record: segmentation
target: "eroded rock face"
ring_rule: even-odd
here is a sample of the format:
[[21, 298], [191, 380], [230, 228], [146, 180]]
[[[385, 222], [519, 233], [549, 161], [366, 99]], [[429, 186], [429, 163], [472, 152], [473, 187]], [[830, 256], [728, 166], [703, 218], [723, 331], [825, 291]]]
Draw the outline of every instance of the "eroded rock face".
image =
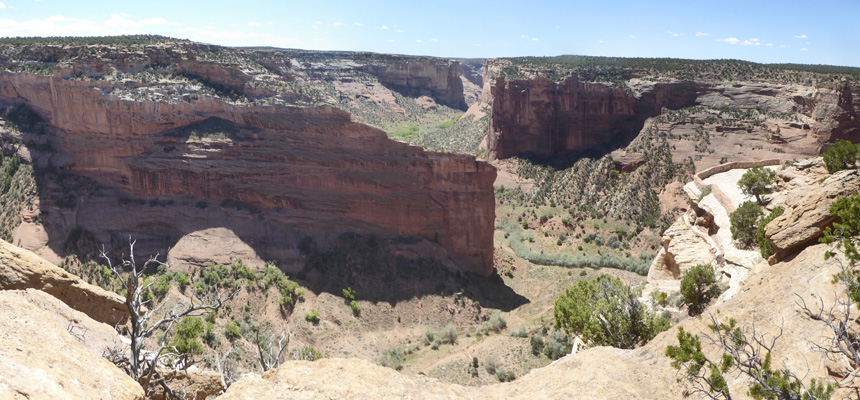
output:
[[83, 313], [95, 320], [109, 325], [122, 324], [128, 317], [128, 310], [122, 297], [90, 284], [39, 257], [30, 251], [16, 247], [0, 239], [0, 290], [13, 290], [36, 289], [49, 294], [64, 302], [70, 307]]
[[[0, 292], [0, 372], [0, 397], [15, 399], [19, 398], [52, 400], [68, 398], [87, 399], [126, 399], [144, 400], [143, 390], [137, 383], [94, 350], [88, 347], [72, 334], [81, 335], [86, 340], [87, 335], [97, 335], [98, 333], [79, 329], [75, 331], [56, 320], [52, 310], [65, 307], [66, 313], [75, 312], [46, 293], [31, 290], [25, 291], [5, 290]], [[95, 324], [111, 329], [90, 319], [89, 322], [80, 322], [80, 327]], [[85, 315], [78, 313], [78, 319], [89, 319]], [[49, 308], [41, 304], [50, 304]]]
[[681, 217], [664, 232], [661, 242], [662, 248], [652, 263], [648, 275], [648, 282], [663, 280], [679, 280], [686, 270], [696, 265], [702, 264], [709, 265], [715, 260], [711, 245], [701, 235], [694, 232], [695, 227], [687, 226]]
[[840, 139], [860, 141], [860, 98], [860, 86], [846, 81], [823, 83], [815, 87], [774, 82], [687, 81], [664, 79], [659, 82], [635, 78], [625, 81], [626, 89], [614, 84], [582, 82], [578, 75], [567, 76], [564, 80], [556, 81], [541, 77], [530, 79], [506, 80], [501, 72], [507, 62], [489, 59], [485, 64], [483, 93], [480, 100], [492, 108], [492, 118], [487, 137], [489, 157], [499, 159], [518, 154], [532, 154], [543, 158], [566, 152], [577, 152], [597, 149], [604, 150], [626, 145], [641, 129], [646, 118], [660, 114], [662, 108], [675, 109], [698, 105], [713, 107], [756, 108], [776, 112], [804, 114], [813, 121], [812, 132], [820, 142], [834, 142]]
[[[387, 238], [414, 236], [436, 244], [442, 251], [435, 255], [459, 270], [487, 274], [492, 272], [494, 201], [492, 187], [496, 169], [471, 157], [434, 153], [388, 139], [383, 131], [353, 122], [349, 113], [322, 104], [284, 105], [303, 95], [279, 91], [273, 105], [234, 102], [203, 93], [160, 101], [159, 94], [138, 100], [124, 89], [130, 85], [138, 88], [137, 93], [150, 93], [158, 84], [72, 78], [58, 65], [53, 75], [13, 72], [0, 72], [0, 103], [24, 102], [51, 125], [52, 163], [60, 169], [88, 177], [123, 196], [199, 205], [185, 210], [137, 210], [131, 205], [104, 197], [85, 199], [64, 215], [54, 234], [61, 237], [77, 226], [95, 234], [98, 243], [110, 243], [113, 238], [142, 237], [140, 244], [151, 254], [171, 246], [185, 234], [217, 227], [229, 228], [264, 259], [299, 260], [299, 244], [308, 238], [324, 243], [341, 232], [355, 232]], [[458, 65], [424, 66], [394, 63], [379, 72], [394, 83], [420, 88], [444, 78], [451, 96], [463, 94]], [[248, 75], [225, 63], [197, 62], [191, 69], [224, 87], [242, 87], [246, 96], [267, 95], [249, 88], [268, 87]], [[87, 69], [116, 70], [111, 57], [127, 60], [117, 55], [107, 57], [99, 68], [95, 60]], [[175, 61], [190, 64], [193, 52], [185, 51]], [[206, 211], [219, 205], [222, 212]], [[157, 54], [173, 54], [166, 50], [159, 50]]]
[[765, 229], [765, 235], [773, 242], [774, 254], [768, 261], [772, 264], [812, 243], [822, 235], [825, 228], [831, 224], [836, 218], [829, 213], [830, 207], [837, 198], [853, 194], [860, 193], [860, 170], [842, 170], [828, 177], [821, 183], [798, 187], [786, 194], [784, 201], [784, 213], [770, 222]]

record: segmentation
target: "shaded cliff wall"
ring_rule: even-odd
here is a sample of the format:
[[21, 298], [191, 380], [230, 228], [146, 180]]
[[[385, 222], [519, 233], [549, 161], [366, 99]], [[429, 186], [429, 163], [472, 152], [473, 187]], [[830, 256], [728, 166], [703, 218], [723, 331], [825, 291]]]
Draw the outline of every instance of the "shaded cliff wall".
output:
[[460, 78], [461, 67], [458, 61], [452, 61], [431, 59], [429, 60], [392, 60], [385, 64], [368, 64], [362, 68], [377, 76], [380, 82], [405, 92], [411, 96], [429, 95], [441, 103], [454, 108], [467, 109], [463, 89], [463, 84]]
[[[204, 95], [191, 102], [128, 101], [106, 93], [112, 84], [104, 81], [78, 81], [36, 74], [0, 72], [0, 102], [25, 102], [52, 126], [53, 162], [62, 169], [87, 176], [106, 186], [135, 197], [213, 200], [212, 204], [239, 204], [252, 213], [234, 212], [236, 219], [210, 219], [212, 212], [201, 210], [182, 215], [170, 210], [147, 210], [145, 215], [124, 215], [127, 210], [103, 199], [81, 200], [64, 231], [80, 226], [95, 232], [136, 233], [177, 238], [186, 233], [215, 226], [228, 226], [265, 258], [288, 258], [296, 254], [298, 243], [307, 236], [325, 240], [338, 232], [362, 232], [386, 237], [419, 236], [437, 244], [462, 270], [486, 274], [492, 273], [494, 201], [492, 186], [496, 169], [473, 158], [430, 152], [388, 139], [383, 131], [352, 122], [349, 113], [329, 107], [238, 106]], [[216, 127], [220, 134], [207, 138], [198, 124]]]

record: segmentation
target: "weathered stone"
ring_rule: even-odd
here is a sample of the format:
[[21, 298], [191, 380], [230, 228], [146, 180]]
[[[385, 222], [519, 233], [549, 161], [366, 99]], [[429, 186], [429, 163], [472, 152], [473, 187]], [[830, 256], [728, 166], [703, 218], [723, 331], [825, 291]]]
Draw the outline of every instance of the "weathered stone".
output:
[[773, 242], [774, 254], [768, 261], [772, 264], [812, 243], [823, 234], [824, 229], [834, 221], [835, 217], [831, 215], [829, 211], [830, 207], [837, 198], [853, 194], [860, 193], [860, 170], [842, 170], [828, 177], [818, 185], [803, 185], [791, 190], [782, 200], [784, 209], [783, 214], [770, 222], [765, 229], [765, 235]]
[[675, 280], [680, 279], [682, 273], [693, 266], [700, 264], [710, 264], [715, 259], [711, 246], [702, 236], [695, 233], [692, 229], [698, 229], [686, 225], [681, 217], [664, 232], [661, 242], [662, 250], [652, 263], [648, 276], [648, 282], [660, 280]]
[[85, 282], [78, 277], [48, 262], [29, 251], [12, 245], [7, 242], [0, 240], [0, 290], [12, 290], [35, 289], [43, 291], [59, 299], [70, 307], [83, 313], [96, 320], [110, 325], [123, 324], [128, 317], [128, 310], [121, 296]]
[[[79, 399], [132, 399], [141, 400], [145, 397], [142, 388], [126, 374], [81, 342], [88, 340], [87, 336], [99, 333], [65, 326], [63, 321], [57, 321], [54, 311], [64, 308], [61, 313], [76, 313], [49, 295], [38, 291], [0, 291], [0, 372], [0, 398], [18, 399], [23, 398], [34, 400]], [[72, 326], [91, 326], [98, 323], [77, 312], [76, 318], [89, 320]]]
[[[126, 82], [70, 79], [78, 71], [86, 75], [175, 63], [192, 75], [204, 74], [206, 79], [223, 87], [236, 89], [253, 99], [267, 93], [251, 91], [256, 87], [238, 65], [215, 64], [195, 60], [196, 51], [214, 51], [218, 48], [168, 45], [146, 47], [143, 54], [130, 55], [111, 49], [103, 59], [58, 66], [53, 75], [0, 72], [0, 103], [25, 103], [46, 120], [56, 152], [51, 158], [65, 171], [85, 175], [117, 193], [115, 198], [88, 198], [76, 205], [69, 215], [47, 228], [51, 240], [62, 243], [72, 228], [82, 228], [93, 233], [98, 242], [110, 245], [114, 238], [135, 234], [142, 254], [154, 254], [169, 247], [186, 234], [216, 227], [228, 227], [264, 260], [279, 259], [287, 267], [301, 269], [298, 244], [309, 238], [325, 244], [341, 233], [353, 232], [386, 238], [417, 237], [435, 245], [437, 257], [453, 269], [486, 275], [492, 272], [494, 201], [492, 186], [496, 169], [471, 157], [428, 152], [387, 138], [383, 131], [355, 122], [347, 112], [317, 103], [313, 106], [242, 105], [201, 94], [180, 102], [135, 100], [110, 93], [125, 87]], [[420, 91], [425, 89], [454, 102], [462, 100], [462, 84], [457, 63], [397, 61], [372, 64], [383, 81]], [[198, 210], [138, 210], [116, 202], [124, 196], [179, 203], [190, 198], [204, 205]], [[220, 137], [198, 137], [189, 133], [201, 124], [223, 130]], [[59, 60], [75, 49], [47, 47]], [[206, 211], [204, 207], [221, 204], [222, 214]], [[133, 82], [142, 89], [153, 83]], [[294, 93], [277, 94], [283, 97], [298, 96]]]

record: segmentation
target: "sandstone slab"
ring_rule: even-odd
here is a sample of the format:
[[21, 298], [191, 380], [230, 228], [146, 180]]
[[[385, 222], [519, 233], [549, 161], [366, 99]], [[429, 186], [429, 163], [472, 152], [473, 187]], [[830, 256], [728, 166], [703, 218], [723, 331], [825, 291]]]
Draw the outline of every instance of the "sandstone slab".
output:
[[26, 297], [22, 291], [0, 291], [0, 372], [0, 398], [24, 398], [34, 400], [83, 399], [142, 400], [144, 396], [142, 388], [122, 371], [87, 347], [64, 327], [58, 326], [54, 314], [38, 306], [38, 302], [51, 303], [55, 300], [47, 294], [36, 291], [28, 291]]
[[85, 282], [78, 277], [48, 262], [27, 250], [16, 247], [7, 242], [0, 240], [0, 290], [10, 290], [37, 289], [56, 297], [74, 309], [82, 312], [95, 320], [111, 325], [124, 323], [128, 316], [128, 310], [121, 296]]
[[826, 178], [820, 185], [800, 186], [788, 192], [783, 200], [784, 204], [784, 213], [770, 222], [766, 227], [765, 234], [773, 243], [775, 253], [769, 260], [770, 264], [777, 261], [813, 242], [823, 234], [824, 229], [834, 221], [835, 217], [830, 214], [829, 209], [832, 204], [837, 198], [860, 192], [860, 170], [842, 170]]

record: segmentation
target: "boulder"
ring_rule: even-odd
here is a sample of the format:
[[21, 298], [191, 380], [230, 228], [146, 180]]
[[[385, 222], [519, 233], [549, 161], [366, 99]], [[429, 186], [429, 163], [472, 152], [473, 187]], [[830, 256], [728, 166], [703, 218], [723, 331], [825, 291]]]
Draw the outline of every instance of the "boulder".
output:
[[654, 260], [649, 270], [648, 277], [649, 282], [660, 280], [675, 280], [680, 279], [682, 273], [693, 266], [700, 264], [711, 264], [715, 257], [709, 243], [700, 235], [695, 232], [693, 227], [687, 226], [683, 218], [678, 218], [664, 233], [661, 243], [662, 247], [658, 255]]
[[69, 307], [82, 312], [97, 321], [111, 325], [124, 324], [128, 317], [128, 311], [121, 296], [85, 282], [80, 278], [48, 262], [30, 251], [19, 248], [7, 242], [0, 240], [0, 290], [21, 290], [30, 288], [39, 290], [49, 294], [66, 303]]
[[37, 400], [80, 399], [143, 400], [144, 394], [142, 388], [126, 374], [87, 346], [86, 341], [101, 333], [84, 329], [75, 330], [58, 320], [56, 311], [79, 319], [77, 326], [93, 327], [97, 322], [80, 313], [76, 312], [45, 293], [33, 290], [0, 290], [0, 372], [0, 398]]
[[770, 222], [765, 229], [765, 235], [773, 242], [774, 254], [767, 260], [772, 264], [801, 249], [819, 238], [823, 233], [824, 229], [836, 219], [829, 212], [830, 207], [837, 198], [860, 192], [860, 170], [842, 170], [828, 177], [819, 185], [802, 185], [791, 191], [784, 197], [784, 213]]

